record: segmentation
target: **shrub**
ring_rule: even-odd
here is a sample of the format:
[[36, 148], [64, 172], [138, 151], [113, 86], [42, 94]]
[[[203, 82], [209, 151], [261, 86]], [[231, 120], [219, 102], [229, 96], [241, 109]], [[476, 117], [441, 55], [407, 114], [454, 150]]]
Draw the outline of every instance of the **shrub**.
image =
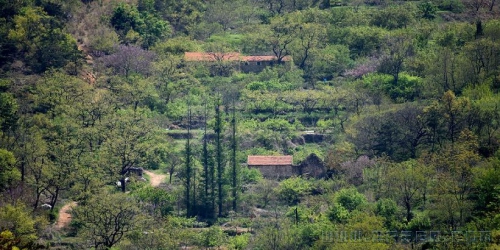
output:
[[300, 177], [292, 177], [281, 182], [278, 188], [278, 192], [279, 198], [285, 202], [290, 205], [295, 205], [299, 203], [301, 197], [308, 194], [312, 191], [313, 187], [310, 181], [307, 180]]
[[350, 212], [356, 209], [360, 208], [360, 206], [365, 205], [367, 202], [366, 197], [362, 194], [358, 192], [356, 188], [348, 188], [346, 189], [341, 189], [335, 196], [335, 202], [346, 209]]

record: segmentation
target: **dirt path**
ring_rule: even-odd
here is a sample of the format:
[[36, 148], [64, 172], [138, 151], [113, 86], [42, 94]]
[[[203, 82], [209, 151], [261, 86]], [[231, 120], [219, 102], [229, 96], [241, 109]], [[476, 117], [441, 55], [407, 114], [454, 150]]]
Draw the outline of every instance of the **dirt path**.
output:
[[66, 204], [59, 210], [57, 222], [56, 221], [55, 227], [58, 229], [68, 226], [71, 221], [71, 216], [70, 212], [71, 208], [76, 206], [78, 204], [75, 202], [71, 202], [67, 204]]
[[164, 180], [166, 177], [166, 175], [153, 173], [153, 172], [145, 170], [144, 172], [150, 177], [150, 180], [151, 186], [156, 187], [160, 185]]
[[[71, 221], [71, 216], [70, 212], [71, 208], [76, 206], [78, 204], [75, 202], [71, 202], [67, 204], [66, 204], [59, 210], [57, 222], [56, 221], [55, 227], [58, 229], [64, 228], [64, 227], [68, 226]], [[160, 185], [165, 179], [166, 175], [161, 174], [157, 174], [150, 171], [144, 171], [150, 178], [150, 180], [151, 186], [156, 187]]]

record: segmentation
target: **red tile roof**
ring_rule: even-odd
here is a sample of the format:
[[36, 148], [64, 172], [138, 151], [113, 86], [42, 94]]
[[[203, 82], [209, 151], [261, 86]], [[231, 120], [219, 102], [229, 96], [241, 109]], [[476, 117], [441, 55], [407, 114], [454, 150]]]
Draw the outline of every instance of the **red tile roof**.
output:
[[289, 155], [285, 156], [265, 156], [249, 155], [248, 158], [247, 163], [248, 165], [257, 166], [264, 166], [268, 165], [272, 166], [281, 165], [292, 165], [293, 163], [293, 156]]
[[[221, 60], [226, 61], [245, 61], [249, 62], [268, 61], [274, 61], [278, 58], [275, 56], [243, 56], [239, 53], [235, 52], [227, 53], [215, 53], [193, 52], [186, 52], [184, 57], [186, 61], [217, 61]], [[285, 56], [281, 61], [291, 61], [291, 57]]]

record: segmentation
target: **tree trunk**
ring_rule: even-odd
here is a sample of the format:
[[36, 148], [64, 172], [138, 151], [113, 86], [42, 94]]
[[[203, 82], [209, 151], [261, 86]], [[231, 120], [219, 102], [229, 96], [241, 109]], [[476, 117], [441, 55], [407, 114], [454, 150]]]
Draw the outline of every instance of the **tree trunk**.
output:
[[126, 191], [126, 177], [124, 176], [123, 175], [121, 179], [120, 180], [121, 186], [121, 190], [124, 194]]
[[407, 223], [409, 223], [413, 217], [411, 211], [411, 205], [409, 201], [405, 201], [406, 215]]

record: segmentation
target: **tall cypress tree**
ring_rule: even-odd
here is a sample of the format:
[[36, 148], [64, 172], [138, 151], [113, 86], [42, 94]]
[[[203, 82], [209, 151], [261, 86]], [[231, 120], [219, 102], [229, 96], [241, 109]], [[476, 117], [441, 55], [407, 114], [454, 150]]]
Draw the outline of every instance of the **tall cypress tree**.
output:
[[191, 216], [192, 214], [190, 195], [191, 191], [191, 176], [192, 172], [191, 163], [191, 153], [190, 136], [191, 114], [191, 110], [190, 103], [188, 103], [188, 133], [185, 150], [186, 173], [186, 179], [185, 183], [186, 187], [185, 196], [186, 202], [187, 216]]
[[233, 96], [232, 105], [232, 117], [231, 121], [232, 129], [232, 141], [231, 145], [232, 153], [231, 157], [232, 169], [232, 208], [236, 213], [237, 207], [237, 202], [238, 198], [237, 193], [237, 178], [238, 170], [237, 172], [236, 153], [237, 148], [236, 131], [236, 122], [235, 109], [236, 109], [234, 97]]
[[223, 164], [222, 139], [222, 130], [221, 107], [221, 99], [219, 94], [216, 101], [215, 113], [216, 117], [215, 125], [216, 143], [216, 153], [217, 175], [217, 181], [218, 201], [217, 199], [218, 205], [218, 216], [221, 217], [223, 210], [223, 176], [224, 168]]
[[207, 101], [205, 98], [204, 105], [204, 130], [202, 155], [203, 169], [203, 196], [203, 216], [206, 218], [212, 218], [214, 213], [213, 214], [214, 209], [213, 204], [213, 199], [214, 185], [212, 184], [213, 176], [212, 172], [213, 168], [213, 163], [210, 168], [209, 159], [208, 143], [207, 126], [208, 112], [207, 105]]

